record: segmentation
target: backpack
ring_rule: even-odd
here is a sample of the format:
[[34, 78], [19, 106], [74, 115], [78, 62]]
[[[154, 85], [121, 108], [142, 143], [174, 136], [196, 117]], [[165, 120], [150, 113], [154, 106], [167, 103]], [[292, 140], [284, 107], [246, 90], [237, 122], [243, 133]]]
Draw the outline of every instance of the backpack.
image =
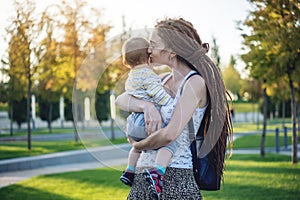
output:
[[[220, 190], [220, 186], [222, 175], [222, 171], [221, 169], [218, 173], [218, 170], [215, 164], [217, 159], [216, 160], [215, 155], [213, 151], [211, 151], [205, 156], [201, 158], [198, 157], [198, 152], [200, 151], [202, 144], [204, 140], [204, 133], [205, 123], [202, 121], [206, 120], [203, 118], [199, 129], [196, 136], [195, 135], [193, 120], [191, 119], [188, 124], [189, 132], [189, 136], [191, 144], [190, 145], [190, 149], [192, 154], [193, 170], [195, 179], [198, 186], [200, 190]], [[225, 149], [224, 152], [218, 152], [225, 155]], [[209, 110], [207, 108], [206, 112]], [[222, 161], [224, 164], [224, 159]]]

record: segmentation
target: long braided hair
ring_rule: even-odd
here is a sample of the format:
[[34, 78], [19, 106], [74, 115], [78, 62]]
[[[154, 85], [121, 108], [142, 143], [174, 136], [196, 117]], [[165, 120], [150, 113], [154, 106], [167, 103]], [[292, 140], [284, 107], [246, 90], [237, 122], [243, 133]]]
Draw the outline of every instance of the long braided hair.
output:
[[204, 133], [205, 139], [198, 156], [203, 157], [209, 153], [212, 150], [215, 155], [216, 160], [215, 161], [217, 172], [222, 175], [224, 168], [224, 160], [226, 149], [228, 139], [230, 146], [230, 151], [232, 148], [233, 134], [232, 125], [228, 103], [227, 98], [228, 93], [227, 92], [219, 70], [211, 59], [206, 54], [209, 48], [208, 44], [202, 42], [196, 30], [191, 23], [181, 18], [175, 19], [168, 18], [156, 23], [155, 30], [160, 38], [161, 37], [164, 42], [166, 48], [176, 53], [177, 60], [186, 64], [192, 69], [197, 71], [205, 81], [208, 93], [208, 106], [202, 122], [204, 125]]

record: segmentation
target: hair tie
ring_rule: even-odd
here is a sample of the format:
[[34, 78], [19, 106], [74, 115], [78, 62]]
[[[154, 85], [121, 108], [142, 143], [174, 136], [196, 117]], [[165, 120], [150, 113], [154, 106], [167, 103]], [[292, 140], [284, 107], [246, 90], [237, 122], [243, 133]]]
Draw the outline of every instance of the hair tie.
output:
[[202, 46], [205, 50], [206, 48], [206, 54], [208, 52], [210, 47], [209, 44], [210, 43], [202, 43]]

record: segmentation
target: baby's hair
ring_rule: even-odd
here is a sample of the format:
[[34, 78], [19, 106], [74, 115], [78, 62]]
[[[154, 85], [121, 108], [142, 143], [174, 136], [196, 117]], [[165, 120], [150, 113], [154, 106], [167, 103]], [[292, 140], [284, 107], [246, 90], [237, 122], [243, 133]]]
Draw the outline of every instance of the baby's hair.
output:
[[148, 50], [149, 46], [149, 42], [144, 38], [140, 37], [131, 37], [133, 38], [129, 38], [123, 45], [122, 50], [123, 60], [123, 64], [127, 66], [132, 67], [142, 64], [147, 63], [149, 56]]

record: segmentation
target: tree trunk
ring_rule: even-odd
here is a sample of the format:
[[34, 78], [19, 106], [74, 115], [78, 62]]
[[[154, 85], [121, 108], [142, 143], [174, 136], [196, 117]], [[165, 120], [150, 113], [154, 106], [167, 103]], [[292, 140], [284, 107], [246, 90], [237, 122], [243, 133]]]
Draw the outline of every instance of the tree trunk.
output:
[[286, 110], [285, 105], [285, 101], [283, 98], [282, 103], [282, 126], [284, 129], [285, 125], [285, 118]]
[[[76, 143], [78, 143], [79, 137], [77, 129], [75, 122], [79, 123], [77, 122], [79, 121], [78, 116], [78, 111], [77, 98], [76, 93], [77, 92], [73, 93], [73, 120], [74, 134], [74, 138]], [[75, 82], [74, 84], [76, 84]]]
[[252, 102], [252, 113], [253, 111], [252, 120], [253, 124], [255, 124], [255, 104], [256, 103]]
[[267, 97], [266, 90], [267, 88], [265, 87], [263, 91], [263, 117], [264, 115], [263, 120], [263, 128], [261, 142], [260, 147], [260, 151], [261, 157], [265, 157], [265, 139], [266, 135], [267, 119]]
[[77, 130], [77, 128], [75, 124], [75, 121], [73, 120], [74, 134], [74, 138], [76, 143], [78, 143], [79, 137]]
[[[297, 116], [298, 120], [298, 142], [300, 139], [300, 99], [298, 101], [298, 112]], [[300, 95], [298, 96], [300, 97]]]
[[50, 133], [52, 133], [52, 125], [51, 127], [52, 117], [53, 105], [50, 101], [49, 106], [48, 121], [48, 128]]
[[295, 164], [297, 163], [297, 143], [296, 120], [296, 109], [295, 94], [295, 90], [294, 86], [293, 81], [290, 77], [289, 79], [289, 83], [291, 91], [291, 98], [292, 122], [292, 163]]
[[12, 99], [10, 109], [10, 117], [11, 115], [10, 120], [10, 136], [13, 136], [13, 118], [14, 114], [13, 109], [14, 105], [14, 101]]

